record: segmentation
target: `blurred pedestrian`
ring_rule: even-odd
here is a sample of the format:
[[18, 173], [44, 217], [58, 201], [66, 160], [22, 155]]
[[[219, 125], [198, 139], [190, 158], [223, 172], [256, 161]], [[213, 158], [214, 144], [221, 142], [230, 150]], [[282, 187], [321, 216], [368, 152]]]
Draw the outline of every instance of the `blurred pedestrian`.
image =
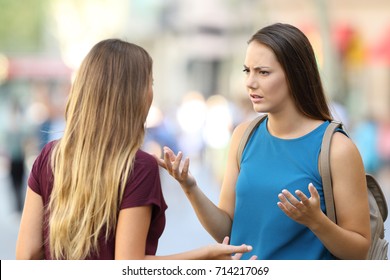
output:
[[364, 168], [361, 157], [354, 143], [343, 133], [335, 133], [332, 140], [330, 157], [332, 180], [337, 219], [337, 225], [326, 216], [323, 189], [318, 159], [323, 135], [332, 118], [323, 89], [313, 50], [306, 36], [298, 29], [291, 25], [278, 23], [265, 27], [254, 34], [249, 40], [244, 65], [247, 92], [256, 112], [267, 114], [266, 118], [254, 132], [243, 152], [239, 167], [237, 160], [238, 145], [249, 122], [238, 125], [233, 133], [218, 207], [203, 194], [189, 170], [189, 158], [183, 161], [183, 153], [174, 154], [169, 148], [165, 148], [164, 159], [159, 162], [180, 184], [190, 201], [201, 223], [217, 241], [221, 241], [226, 235], [231, 236], [231, 244], [249, 243], [254, 247], [252, 252], [260, 259], [365, 259], [370, 245], [370, 221]]
[[25, 149], [27, 138], [27, 130], [25, 126], [25, 121], [23, 118], [23, 114], [20, 102], [15, 100], [12, 104], [12, 109], [6, 133], [6, 138], [7, 152], [10, 164], [9, 171], [13, 192], [15, 195], [15, 210], [21, 213], [23, 208], [24, 199], [25, 193], [24, 182], [26, 169], [25, 162]]
[[88, 54], [82, 63], [72, 87], [66, 109], [66, 127], [62, 138], [48, 143], [36, 159], [29, 177], [26, 200], [21, 222], [16, 251], [16, 259], [157, 259], [161, 258], [188, 259], [229, 259], [241, 256], [231, 254], [247, 252], [251, 248], [245, 245], [237, 246], [227, 245], [227, 239], [221, 243], [186, 252], [162, 257], [155, 256], [159, 238], [164, 230], [166, 205], [161, 188], [158, 165], [154, 157], [140, 150], [145, 134], [145, 122], [153, 97], [152, 59], [144, 49], [134, 44], [115, 39], [109, 39], [97, 43]]

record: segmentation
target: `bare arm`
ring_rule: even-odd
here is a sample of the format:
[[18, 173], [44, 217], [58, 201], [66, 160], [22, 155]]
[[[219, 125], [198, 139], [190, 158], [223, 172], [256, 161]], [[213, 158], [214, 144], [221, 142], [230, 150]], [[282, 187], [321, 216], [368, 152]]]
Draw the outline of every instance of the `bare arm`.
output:
[[44, 255], [43, 246], [43, 209], [43, 204], [41, 196], [33, 191], [28, 187], [27, 189], [25, 203], [20, 225], [18, 237], [16, 247], [16, 259], [43, 259]]
[[[250, 246], [243, 245], [239, 246], [233, 246], [227, 245], [229, 239], [225, 239], [223, 244], [214, 244], [190, 251], [164, 256], [145, 255], [146, 241], [150, 223], [152, 207], [150, 206], [143, 206], [141, 207], [137, 207], [125, 209], [120, 211], [116, 233], [115, 254], [115, 259], [152, 259], [156, 260], [171, 259], [184, 259], [189, 260], [212, 259], [232, 259], [240, 257], [241, 253], [248, 252], [252, 249]], [[233, 258], [232, 254], [239, 254]]]
[[[225, 240], [224, 244], [214, 244], [190, 251], [167, 256], [145, 256], [146, 240], [150, 224], [152, 206], [144, 206], [125, 209], [120, 211], [116, 233], [115, 254], [115, 259], [231, 259], [238, 258], [241, 253], [245, 253], [251, 251], [251, 247], [246, 245], [236, 246], [227, 245], [228, 240]], [[43, 248], [43, 235], [42, 231], [43, 215], [43, 204], [40, 196], [28, 188], [25, 205], [20, 227], [16, 251], [16, 259], [43, 259], [44, 255]], [[237, 256], [232, 257], [232, 254], [237, 254]]]
[[159, 159], [159, 164], [167, 170], [170, 175], [178, 181], [191, 204], [199, 220], [205, 229], [209, 232], [211, 236], [219, 242], [222, 242], [223, 238], [230, 235], [231, 225], [232, 224], [231, 217], [224, 211], [216, 206], [202, 191], [198, 186], [196, 181], [189, 171], [189, 158], [187, 158], [182, 162], [183, 153], [179, 152], [176, 156], [169, 148], [165, 147], [164, 150], [164, 160]]
[[116, 231], [115, 246], [115, 259], [143, 259], [145, 255], [145, 250], [146, 246], [147, 236], [150, 224], [152, 210], [152, 206], [144, 206], [140, 207], [136, 207], [124, 209], [119, 212], [119, 214]]
[[236, 184], [239, 173], [239, 169], [237, 159], [238, 146], [242, 138], [244, 133], [250, 122], [246, 122], [237, 126], [233, 133], [228, 153], [228, 157], [223, 181], [221, 190], [219, 203], [219, 207], [225, 211], [230, 217], [233, 220], [235, 208], [236, 194]]
[[333, 136], [330, 156], [332, 180], [337, 220], [337, 225], [332, 222], [320, 209], [319, 194], [313, 186], [308, 186], [312, 197], [308, 198], [301, 192], [297, 191], [296, 195], [300, 199], [296, 199], [292, 194], [285, 192], [279, 196], [280, 200], [279, 207], [291, 218], [309, 227], [331, 253], [338, 258], [343, 259], [365, 259], [370, 245], [370, 233], [369, 210], [364, 168], [360, 155], [356, 147], [351, 140], [341, 133], [337, 133]]
[[[229, 240], [226, 236], [223, 242], [206, 246], [189, 251], [184, 252], [165, 256], [145, 256], [145, 259], [156, 260], [218, 260], [236, 260], [240, 259], [243, 253], [249, 252], [253, 249], [251, 246], [243, 244], [244, 245], [236, 246], [228, 245]], [[258, 257], [253, 256], [249, 259], [254, 260]]]
[[328, 249], [337, 257], [343, 259], [365, 259], [370, 245], [370, 228], [368, 198], [364, 168], [362, 160], [358, 150], [351, 140], [341, 133], [336, 133], [333, 137], [332, 142], [332, 146], [330, 158], [331, 162], [331, 171], [337, 220], [337, 226], [333, 223], [329, 224], [329, 231], [327, 231], [326, 226], [329, 222], [325, 224], [324, 229], [320, 226], [314, 231]]
[[196, 181], [189, 171], [189, 157], [182, 162], [183, 156], [181, 152], [176, 155], [167, 147], [164, 148], [164, 160], [158, 159], [159, 165], [166, 169], [170, 175], [178, 181], [190, 202], [199, 220], [203, 226], [217, 242], [222, 242], [225, 236], [230, 236], [235, 205], [235, 186], [238, 174], [237, 158], [236, 157], [238, 144], [248, 123], [236, 127], [231, 140], [231, 144], [229, 150], [227, 164], [224, 178], [221, 190], [219, 205], [217, 206], [211, 201], [205, 195], [198, 186]]

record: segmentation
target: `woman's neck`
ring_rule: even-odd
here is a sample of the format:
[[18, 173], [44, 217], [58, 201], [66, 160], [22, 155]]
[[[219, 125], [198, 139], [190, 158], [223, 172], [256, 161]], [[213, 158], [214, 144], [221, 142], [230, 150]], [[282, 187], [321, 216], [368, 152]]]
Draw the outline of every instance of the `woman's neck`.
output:
[[319, 120], [312, 119], [301, 114], [290, 114], [285, 116], [278, 114], [273, 114], [268, 114], [268, 119], [267, 128], [270, 134], [276, 137], [284, 139], [292, 139], [300, 137], [305, 135], [323, 123], [323, 121]]

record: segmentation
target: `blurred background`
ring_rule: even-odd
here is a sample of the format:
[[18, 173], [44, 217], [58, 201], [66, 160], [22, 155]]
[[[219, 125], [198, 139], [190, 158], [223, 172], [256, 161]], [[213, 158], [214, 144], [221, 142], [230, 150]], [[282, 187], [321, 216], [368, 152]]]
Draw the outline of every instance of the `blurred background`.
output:
[[[13, 259], [27, 177], [34, 160], [44, 144], [61, 136], [64, 125], [64, 108], [73, 75], [82, 59], [94, 44], [103, 39], [115, 37], [136, 43], [144, 47], [154, 58], [154, 100], [147, 122], [148, 130], [143, 149], [159, 155], [162, 146], [168, 145], [176, 152], [181, 149], [191, 160], [191, 169], [205, 193], [217, 204], [225, 162], [227, 146], [233, 129], [240, 122], [255, 117], [245, 89], [242, 68], [248, 39], [256, 31], [266, 25], [276, 22], [290, 23], [297, 26], [307, 35], [314, 47], [324, 84], [335, 118], [343, 121], [362, 155], [367, 172], [376, 176], [390, 202], [390, 0], [294, 0], [111, 0], [0, 0], [0, 259]], [[159, 244], [158, 254], [167, 254], [191, 249], [214, 242], [201, 226], [180, 187], [162, 169], [161, 174], [164, 194], [168, 204], [166, 228]], [[385, 226], [390, 229], [388, 220]]]

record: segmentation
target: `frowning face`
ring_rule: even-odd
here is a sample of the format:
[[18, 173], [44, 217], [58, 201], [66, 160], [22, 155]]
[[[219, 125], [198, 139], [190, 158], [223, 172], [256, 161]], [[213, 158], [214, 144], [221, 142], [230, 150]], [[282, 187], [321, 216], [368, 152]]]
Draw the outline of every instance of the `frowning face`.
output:
[[289, 106], [294, 106], [292, 101], [284, 71], [272, 50], [266, 46], [255, 41], [252, 41], [248, 46], [245, 59], [244, 70], [246, 74], [246, 87], [251, 101], [256, 112], [275, 113], [285, 109]]

